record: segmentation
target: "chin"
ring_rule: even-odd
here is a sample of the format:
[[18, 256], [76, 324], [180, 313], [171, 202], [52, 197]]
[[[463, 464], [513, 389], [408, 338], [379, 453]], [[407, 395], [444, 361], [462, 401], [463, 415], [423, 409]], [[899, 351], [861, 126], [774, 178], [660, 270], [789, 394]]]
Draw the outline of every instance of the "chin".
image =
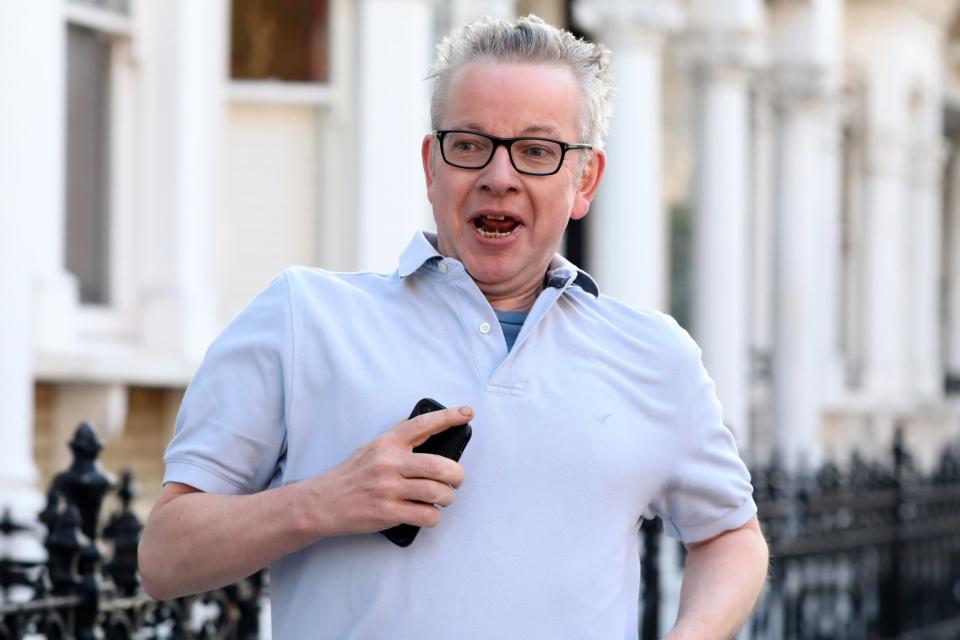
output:
[[491, 264], [489, 259], [480, 259], [465, 265], [467, 271], [472, 278], [478, 282], [495, 286], [507, 282], [514, 275], [514, 271], [510, 269], [505, 265]]

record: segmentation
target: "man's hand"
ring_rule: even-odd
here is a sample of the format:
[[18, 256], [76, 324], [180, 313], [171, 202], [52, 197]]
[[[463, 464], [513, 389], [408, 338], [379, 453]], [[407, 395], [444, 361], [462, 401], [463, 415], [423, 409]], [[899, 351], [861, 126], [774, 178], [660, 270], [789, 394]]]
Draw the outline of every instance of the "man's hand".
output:
[[399, 423], [383, 434], [358, 448], [348, 459], [327, 473], [302, 483], [302, 488], [314, 495], [316, 502], [325, 505], [324, 513], [335, 516], [318, 527], [327, 535], [375, 532], [403, 523], [424, 527], [433, 527], [439, 523], [442, 512], [433, 505], [448, 506], [454, 501], [455, 489], [463, 483], [464, 471], [460, 464], [443, 456], [412, 452], [413, 448], [425, 442], [430, 436], [469, 421], [473, 416], [473, 411], [469, 406], [426, 413]]
[[141, 539], [138, 558], [145, 589], [153, 598], [166, 599], [217, 588], [238, 580], [283, 557], [327, 537], [355, 533], [371, 533], [402, 523], [432, 527], [440, 521], [440, 512], [434, 505], [448, 506], [454, 499], [454, 489], [463, 482], [463, 469], [458, 463], [438, 455], [412, 453], [412, 449], [434, 434], [472, 419], [473, 410], [465, 407], [427, 413], [399, 423], [385, 433], [357, 449], [345, 462], [316, 477], [248, 495], [207, 494], [191, 486], [174, 482], [165, 484], [154, 506]]

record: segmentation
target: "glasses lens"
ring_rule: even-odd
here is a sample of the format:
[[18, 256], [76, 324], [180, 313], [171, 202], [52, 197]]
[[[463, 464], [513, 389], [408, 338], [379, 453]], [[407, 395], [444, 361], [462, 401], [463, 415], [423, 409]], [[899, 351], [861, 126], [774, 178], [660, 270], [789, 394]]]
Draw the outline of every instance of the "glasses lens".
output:
[[479, 135], [461, 132], [448, 132], [443, 139], [443, 150], [446, 161], [457, 166], [468, 168], [479, 168], [486, 164], [491, 155], [493, 144], [491, 140]]
[[547, 174], [552, 173], [558, 169], [562, 156], [562, 148], [558, 143], [544, 140], [519, 138], [513, 144], [511, 150], [513, 162], [518, 170], [534, 174]]

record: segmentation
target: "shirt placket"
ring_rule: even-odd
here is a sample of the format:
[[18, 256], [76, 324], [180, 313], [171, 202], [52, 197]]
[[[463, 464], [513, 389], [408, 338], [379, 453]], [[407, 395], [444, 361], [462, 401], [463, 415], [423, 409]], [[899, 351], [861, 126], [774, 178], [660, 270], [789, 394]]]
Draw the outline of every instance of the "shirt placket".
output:
[[521, 396], [529, 376], [523, 344], [536, 329], [554, 303], [565, 290], [567, 285], [560, 288], [547, 287], [541, 292], [530, 311], [512, 349], [508, 352], [503, 334], [493, 308], [471, 280], [457, 282], [461, 302], [459, 306], [460, 320], [473, 352], [478, 372], [489, 393]]

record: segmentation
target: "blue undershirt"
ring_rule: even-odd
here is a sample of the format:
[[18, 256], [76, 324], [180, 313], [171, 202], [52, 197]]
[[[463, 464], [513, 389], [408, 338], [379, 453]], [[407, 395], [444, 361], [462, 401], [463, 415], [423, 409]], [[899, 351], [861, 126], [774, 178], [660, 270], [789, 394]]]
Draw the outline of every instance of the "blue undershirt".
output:
[[524, 322], [529, 312], [527, 311], [502, 311], [494, 309], [496, 315], [500, 324], [509, 351], [511, 350], [518, 336]]

